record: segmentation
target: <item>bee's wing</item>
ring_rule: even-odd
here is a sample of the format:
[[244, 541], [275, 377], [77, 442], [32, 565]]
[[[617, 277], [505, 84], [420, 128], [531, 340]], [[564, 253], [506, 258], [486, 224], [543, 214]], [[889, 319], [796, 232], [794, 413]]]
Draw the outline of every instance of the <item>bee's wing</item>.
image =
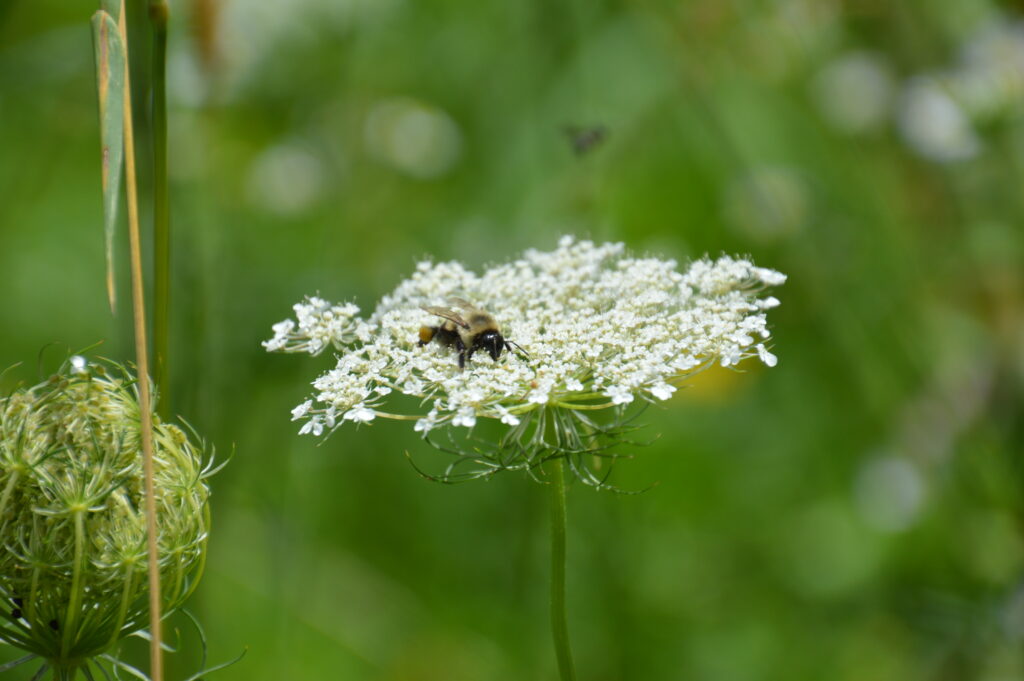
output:
[[476, 311], [480, 309], [479, 307], [468, 301], [462, 298], [456, 297], [450, 297], [448, 300], [452, 306], [468, 311]]
[[435, 306], [424, 306], [420, 308], [429, 313], [446, 319], [465, 329], [470, 328], [470, 325], [456, 312], [448, 308]]

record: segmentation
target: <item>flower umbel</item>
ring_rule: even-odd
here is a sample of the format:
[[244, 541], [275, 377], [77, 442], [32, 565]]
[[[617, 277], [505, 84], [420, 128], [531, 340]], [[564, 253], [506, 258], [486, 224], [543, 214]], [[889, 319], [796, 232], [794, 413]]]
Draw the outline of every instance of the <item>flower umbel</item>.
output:
[[301, 352], [317, 355], [329, 346], [341, 349], [359, 338], [355, 332], [363, 328], [355, 317], [360, 310], [355, 304], [334, 305], [318, 297], [307, 297], [304, 302], [295, 304], [293, 308], [297, 320], [288, 319], [272, 326], [275, 336], [262, 344], [269, 351]]
[[[0, 400], [0, 542], [5, 548], [0, 559], [0, 640], [44, 659], [58, 678], [70, 678], [92, 658], [106, 652], [121, 638], [147, 625], [147, 570], [139, 407], [133, 377], [124, 369], [75, 357], [57, 374], [36, 386], [18, 389]], [[205, 480], [212, 472], [192, 438], [177, 426], [159, 421], [154, 415], [155, 486], [159, 526], [159, 555], [164, 613], [178, 608], [198, 583], [205, 556], [208, 522], [208, 488]]]
[[[340, 350], [336, 366], [313, 381], [314, 395], [292, 412], [295, 419], [305, 421], [300, 432], [319, 435], [349, 421], [368, 423], [379, 417], [415, 420], [415, 430], [425, 435], [444, 425], [473, 429], [481, 419], [491, 419], [509, 427], [498, 444], [458, 455], [457, 463], [474, 462], [477, 468], [466, 477], [478, 477], [508, 468], [532, 469], [550, 454], [599, 453], [596, 436], [620, 434], [626, 423], [626, 406], [668, 399], [685, 378], [714, 363], [730, 368], [753, 356], [772, 367], [778, 359], [769, 351], [766, 311], [780, 304], [776, 298], [760, 295], [768, 287], [783, 284], [786, 276], [737, 258], [700, 259], [680, 273], [674, 261], [630, 256], [621, 243], [597, 244], [564, 236], [554, 251], [527, 250], [520, 258], [477, 275], [456, 262], [420, 262], [412, 276], [383, 298], [367, 321], [357, 317], [355, 305], [337, 307], [316, 298], [295, 306], [299, 319], [274, 325], [275, 337], [263, 344], [270, 351], [318, 353], [330, 345]], [[421, 347], [417, 342], [420, 327], [441, 322], [421, 308], [425, 306], [445, 306], [452, 297], [465, 298], [494, 315], [504, 336], [526, 349], [529, 357], [508, 352], [494, 362], [481, 351], [460, 372], [454, 353], [436, 343]], [[416, 398], [423, 407], [420, 413], [395, 413], [384, 408], [398, 394]], [[590, 473], [572, 468], [584, 481], [600, 484]], [[609, 409], [611, 417], [599, 421], [594, 412]], [[453, 479], [451, 467], [442, 478]]]

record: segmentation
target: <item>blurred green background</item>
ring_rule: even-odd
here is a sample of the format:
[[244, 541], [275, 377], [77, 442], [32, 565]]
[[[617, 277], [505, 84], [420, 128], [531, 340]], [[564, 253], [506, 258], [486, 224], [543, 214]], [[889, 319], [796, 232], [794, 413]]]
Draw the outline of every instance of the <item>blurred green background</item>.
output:
[[[635, 250], [681, 259], [739, 252], [791, 276], [771, 316], [779, 367], [710, 372], [645, 418], [655, 442], [617, 470], [618, 485], [649, 492], [628, 497], [577, 486], [570, 491], [569, 623], [581, 680], [1024, 680], [1024, 107], [1023, 3], [974, 0], [581, 0], [494, 2], [459, 0], [171, 0], [170, 132], [174, 244], [172, 406], [234, 461], [214, 482], [214, 525], [207, 574], [191, 606], [205, 625], [213, 662], [250, 652], [217, 679], [515, 680], [556, 678], [547, 622], [547, 490], [515, 474], [457, 487], [428, 483], [415, 474], [402, 452], [435, 457], [404, 423], [345, 428], [324, 444], [298, 436], [288, 413], [331, 360], [265, 355], [259, 343], [305, 293], [358, 302], [367, 311], [426, 255], [481, 267], [530, 247], [552, 248], [561, 233], [625, 242]], [[98, 136], [88, 2], [0, 0], [0, 286], [4, 292], [0, 364], [24, 363], [3, 377], [3, 389], [51, 371], [67, 351], [104, 341], [97, 353], [127, 362], [132, 356], [126, 259], [120, 258], [120, 311], [111, 317], [105, 297]], [[143, 188], [148, 187], [146, 3], [130, 4]], [[194, 672], [198, 646], [185, 634], [186, 651], [168, 658], [170, 679]], [[566, 126], [607, 132], [585, 152], [573, 153]]]

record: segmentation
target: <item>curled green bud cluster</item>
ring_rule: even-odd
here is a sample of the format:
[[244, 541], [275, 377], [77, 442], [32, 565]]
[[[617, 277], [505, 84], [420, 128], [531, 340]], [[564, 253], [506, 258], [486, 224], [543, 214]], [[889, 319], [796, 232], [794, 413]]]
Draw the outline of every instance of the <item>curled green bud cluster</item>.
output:
[[[0, 639], [46, 660], [55, 670], [75, 670], [91, 658], [105, 652], [122, 637], [144, 628], [148, 621], [147, 546], [139, 406], [135, 380], [123, 367], [88, 363], [74, 356], [62, 371], [34, 387], [20, 388], [0, 400], [0, 589]], [[154, 416], [154, 478], [162, 604], [165, 613], [181, 605], [198, 583], [205, 557], [209, 518], [207, 477], [212, 472], [200, 446], [185, 431]]]

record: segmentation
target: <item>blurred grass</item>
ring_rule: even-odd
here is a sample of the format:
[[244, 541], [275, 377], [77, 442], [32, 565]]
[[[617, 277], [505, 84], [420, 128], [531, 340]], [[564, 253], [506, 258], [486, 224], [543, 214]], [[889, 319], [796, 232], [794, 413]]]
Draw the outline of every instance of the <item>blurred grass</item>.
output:
[[[258, 343], [304, 293], [371, 306], [425, 255], [483, 266], [571, 232], [678, 258], [737, 251], [791, 275], [773, 317], [778, 369], [709, 373], [647, 419], [654, 442], [616, 472], [620, 487], [653, 489], [635, 497], [570, 490], [570, 627], [582, 679], [1024, 679], [1024, 546], [1021, 542], [1024, 342], [1020, 99], [996, 122], [977, 125], [985, 147], [972, 159], [942, 165], [914, 153], [895, 123], [897, 96], [880, 126], [856, 135], [837, 129], [815, 101], [815, 83], [825, 64], [856, 49], [882, 56], [897, 86], [917, 74], [950, 68], [980, 25], [1020, 21], [1020, 5], [969, 0], [852, 3], [785, 0], [474, 3], [456, 0], [268, 3], [234, 0], [219, 5], [218, 60], [205, 71], [193, 27], [203, 3], [172, 3], [170, 112], [175, 273], [172, 406], [235, 461], [216, 479], [209, 573], [192, 604], [204, 623], [216, 662], [250, 646], [246, 658], [217, 679], [541, 679], [555, 676], [547, 628], [545, 490], [511, 474], [485, 483], [444, 488], [416, 477], [402, 452], [432, 456], [401, 423], [344, 429], [322, 446], [296, 435], [287, 412], [306, 395], [305, 382], [330, 361], [266, 356]], [[131, 357], [129, 319], [110, 317], [105, 305], [97, 130], [87, 8], [50, 0], [0, 4], [0, 279], [8, 293], [0, 358], [24, 364], [3, 377], [4, 387], [52, 367], [61, 353], [103, 340], [102, 355]], [[367, 131], [383, 103], [407, 108], [447, 135], [443, 153], [393, 129], [382, 142]], [[581, 157], [574, 156], [562, 130], [565, 125], [605, 125], [609, 138]], [[194, 649], [170, 660], [172, 677], [185, 677]]]

